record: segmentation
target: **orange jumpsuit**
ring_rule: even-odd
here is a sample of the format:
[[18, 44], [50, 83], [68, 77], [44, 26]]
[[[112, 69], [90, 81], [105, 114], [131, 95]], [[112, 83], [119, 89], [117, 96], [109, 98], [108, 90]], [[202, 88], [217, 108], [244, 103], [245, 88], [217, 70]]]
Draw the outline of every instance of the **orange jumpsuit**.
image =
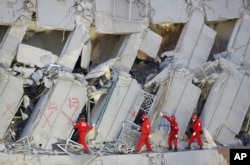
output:
[[168, 140], [169, 149], [172, 149], [172, 142], [174, 145], [175, 149], [177, 149], [178, 145], [178, 133], [179, 129], [178, 124], [175, 119], [175, 118], [164, 115], [162, 117], [166, 119], [168, 122], [169, 120], [170, 126], [170, 131], [169, 135]]
[[89, 152], [89, 148], [86, 143], [85, 138], [86, 134], [87, 136], [88, 131], [92, 129], [93, 127], [86, 122], [82, 121], [80, 121], [74, 125], [74, 128], [77, 129], [78, 133], [79, 131], [78, 143], [82, 145], [85, 151], [85, 152]]
[[151, 145], [150, 142], [149, 136], [151, 133], [151, 122], [149, 118], [148, 118], [144, 119], [144, 120], [140, 129], [141, 130], [141, 134], [137, 145], [136, 152], [138, 152], [139, 153], [143, 145], [145, 144], [148, 151], [152, 151]]
[[200, 119], [198, 118], [193, 122], [192, 126], [193, 130], [193, 133], [189, 140], [189, 145], [191, 145], [191, 143], [195, 140], [193, 139], [197, 139], [197, 142], [200, 147], [203, 145], [202, 142], [201, 138], [202, 124]]

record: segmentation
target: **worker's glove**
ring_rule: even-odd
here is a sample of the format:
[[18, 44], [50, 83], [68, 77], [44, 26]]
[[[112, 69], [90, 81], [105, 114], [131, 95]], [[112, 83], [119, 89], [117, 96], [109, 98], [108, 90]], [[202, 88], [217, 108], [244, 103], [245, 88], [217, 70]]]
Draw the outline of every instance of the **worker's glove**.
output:
[[151, 134], [147, 137], [151, 138], [152, 137]]
[[95, 122], [93, 125], [92, 123], [92, 127], [95, 127], [96, 126]]
[[194, 133], [191, 135], [195, 136], [196, 134], [196, 132], [192, 132]]
[[178, 137], [177, 133], [175, 136], [176, 140]]
[[161, 111], [160, 114], [161, 118], [163, 115]]

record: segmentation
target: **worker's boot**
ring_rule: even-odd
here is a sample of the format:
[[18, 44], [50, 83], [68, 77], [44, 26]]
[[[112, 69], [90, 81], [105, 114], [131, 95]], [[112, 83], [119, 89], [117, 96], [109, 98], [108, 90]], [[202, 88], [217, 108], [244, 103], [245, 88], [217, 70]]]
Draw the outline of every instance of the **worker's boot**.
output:
[[176, 146], [174, 150], [176, 153], [178, 150]]
[[202, 144], [199, 148], [199, 150], [203, 150]]
[[170, 146], [169, 145], [168, 150], [172, 150], [172, 146]]
[[191, 149], [191, 145], [189, 143], [188, 146], [184, 149], [190, 150]]

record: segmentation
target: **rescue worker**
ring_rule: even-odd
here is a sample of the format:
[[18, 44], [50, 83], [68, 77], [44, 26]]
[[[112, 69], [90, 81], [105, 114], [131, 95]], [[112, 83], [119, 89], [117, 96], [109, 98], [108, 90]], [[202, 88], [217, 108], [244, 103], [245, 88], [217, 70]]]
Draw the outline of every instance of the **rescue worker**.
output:
[[94, 127], [90, 125], [86, 122], [86, 120], [85, 116], [81, 116], [80, 121], [75, 124], [74, 125], [74, 129], [78, 129], [77, 130], [79, 134], [78, 139], [78, 143], [82, 145], [84, 149], [85, 153], [89, 153], [89, 151], [90, 151], [88, 146], [85, 140], [85, 136], [87, 135], [88, 131], [92, 129]]
[[178, 147], [178, 135], [179, 129], [178, 124], [176, 120], [176, 117], [173, 115], [170, 116], [164, 115], [161, 113], [160, 112], [160, 116], [166, 119], [170, 124], [170, 132], [168, 138], [168, 150], [172, 150], [172, 143], [174, 146], [174, 151], [177, 151]]
[[188, 146], [185, 148], [189, 150], [191, 149], [191, 145], [195, 138], [196, 140], [197, 138], [197, 142], [200, 147], [199, 148], [200, 150], [204, 149], [202, 147], [203, 145], [201, 137], [202, 127], [202, 123], [201, 121], [196, 114], [193, 114], [192, 117], [192, 126], [193, 132], [190, 138], [189, 139]]
[[150, 143], [151, 133], [151, 122], [147, 115], [148, 114], [142, 114], [141, 118], [143, 121], [143, 122], [140, 128], [141, 134], [139, 139], [138, 142], [136, 150], [137, 153], [140, 153], [142, 146], [145, 144], [148, 151], [152, 151], [152, 148]]

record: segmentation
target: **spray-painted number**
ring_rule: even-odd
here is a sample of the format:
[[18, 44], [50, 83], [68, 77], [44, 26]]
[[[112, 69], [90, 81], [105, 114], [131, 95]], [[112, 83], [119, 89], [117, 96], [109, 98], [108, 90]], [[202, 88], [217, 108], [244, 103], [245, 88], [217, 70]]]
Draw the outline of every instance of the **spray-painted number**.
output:
[[79, 100], [78, 98], [68, 98], [69, 104], [69, 108], [71, 109], [78, 110], [80, 105]]
[[168, 122], [163, 118], [162, 117], [158, 126], [158, 130], [161, 130], [162, 126], [165, 132], [166, 130], [167, 132], [169, 125], [168, 127]]

